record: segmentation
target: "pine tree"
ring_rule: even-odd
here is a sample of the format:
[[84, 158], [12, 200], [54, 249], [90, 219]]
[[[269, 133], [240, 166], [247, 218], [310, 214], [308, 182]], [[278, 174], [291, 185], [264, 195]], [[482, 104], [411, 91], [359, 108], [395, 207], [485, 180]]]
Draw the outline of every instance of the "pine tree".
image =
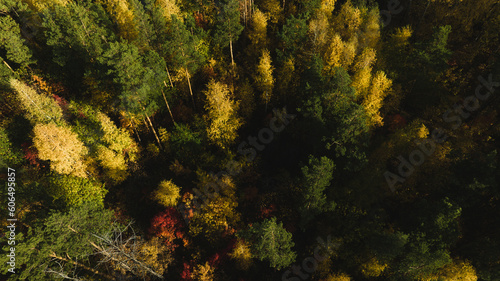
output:
[[334, 165], [333, 161], [326, 157], [322, 157], [319, 159], [310, 156], [308, 166], [302, 167], [303, 181], [301, 195], [303, 195], [302, 204], [298, 211], [301, 213], [301, 224], [303, 228], [317, 215], [326, 211], [331, 207], [327, 205], [327, 199], [324, 191], [329, 186], [333, 176]]
[[63, 203], [65, 208], [80, 206], [86, 202], [95, 202], [101, 205], [104, 205], [104, 197], [107, 193], [107, 190], [105, 189], [103, 184], [84, 178], [67, 175], [62, 175], [54, 173], [47, 178], [49, 194], [56, 200], [61, 200]]
[[[202, 43], [203, 32], [198, 28], [194, 27], [193, 18], [189, 17], [183, 22], [174, 15], [172, 15], [172, 20], [170, 26], [169, 37], [164, 47], [165, 53], [168, 54], [169, 59], [167, 61], [171, 62], [178, 69], [182, 69], [188, 82], [193, 107], [195, 107], [194, 98], [190, 79], [191, 73], [193, 73], [205, 62], [206, 58], [200, 51], [198, 48]], [[191, 30], [195, 30], [196, 32], [191, 33]]]
[[5, 58], [9, 61], [19, 65], [21, 68], [33, 63], [31, 50], [26, 46], [26, 42], [24, 40], [21, 36], [20, 28], [18, 24], [9, 16], [4, 16], [0, 18], [0, 49], [5, 51], [6, 54]]
[[0, 168], [14, 167], [22, 162], [21, 153], [13, 147], [6, 130], [0, 126]]
[[112, 23], [99, 4], [88, 3], [84, 6], [71, 2], [64, 6], [55, 6], [53, 10], [45, 10], [42, 17], [43, 21], [42, 23], [47, 45], [52, 46], [53, 61], [62, 66], [68, 65], [67, 69], [72, 75], [78, 70], [85, 68], [83, 62], [91, 63], [96, 61], [108, 47], [108, 42], [114, 41], [116, 37], [114, 33], [110, 32]]
[[156, 79], [158, 79], [157, 75], [163, 75], [163, 80], [167, 77], [162, 73], [155, 73], [152, 69], [145, 65], [137, 47], [131, 44], [123, 42], [113, 42], [105, 53], [100, 58], [100, 62], [109, 67], [108, 74], [112, 77], [113, 81], [120, 91], [120, 95], [121, 109], [133, 116], [140, 116], [149, 117], [156, 111], [157, 107], [156, 101], [161, 93], [160, 93]]
[[229, 46], [230, 50], [231, 60], [231, 64], [234, 69], [234, 59], [233, 48], [235, 41], [237, 41], [244, 27], [240, 23], [239, 0], [221, 0], [220, 12], [219, 14], [214, 38], [219, 46], [223, 47]]
[[279, 270], [288, 266], [296, 260], [296, 253], [291, 249], [294, 245], [292, 238], [292, 234], [287, 231], [283, 228], [282, 222], [278, 223], [275, 217], [265, 220], [261, 223], [254, 223], [248, 230], [241, 233], [240, 236], [251, 243], [251, 247], [252, 255], [262, 261], [267, 260], [270, 264], [271, 267]]

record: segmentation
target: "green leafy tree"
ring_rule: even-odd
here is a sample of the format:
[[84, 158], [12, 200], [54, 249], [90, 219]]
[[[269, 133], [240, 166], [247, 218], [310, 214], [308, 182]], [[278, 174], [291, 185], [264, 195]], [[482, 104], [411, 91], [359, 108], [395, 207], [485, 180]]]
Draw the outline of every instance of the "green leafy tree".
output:
[[333, 171], [335, 166], [332, 160], [328, 159], [327, 157], [315, 158], [310, 156], [308, 165], [303, 167], [302, 168], [303, 179], [301, 195], [303, 195], [302, 204], [298, 211], [301, 213], [301, 225], [304, 226], [309, 222], [317, 215], [328, 210], [330, 206], [328, 206], [325, 190], [330, 184], [333, 177]]
[[12, 144], [10, 140], [7, 132], [4, 128], [0, 127], [0, 168], [14, 167], [19, 164], [22, 163], [22, 159], [20, 151], [16, 151]]
[[30, 64], [33, 63], [31, 50], [30, 50], [21, 36], [19, 25], [9, 16], [2, 16], [0, 19], [0, 49], [5, 51], [6, 55], [5, 59], [18, 65], [21, 67], [25, 67]]
[[[61, 275], [56, 273], [71, 274], [74, 270], [83, 271], [85, 275], [92, 274], [98, 274], [101, 278], [110, 276], [95, 269], [89, 264], [90, 256], [94, 251], [92, 244], [98, 241], [92, 234], [103, 235], [108, 229], [112, 221], [113, 213], [96, 202], [87, 202], [79, 206], [72, 208], [67, 212], [55, 212], [46, 219], [41, 226], [30, 228], [27, 235], [20, 235], [16, 248], [16, 267], [23, 268], [17, 275], [10, 276], [23, 280], [27, 279], [46, 280], [56, 280]], [[6, 255], [1, 255], [2, 263], [5, 263]], [[6, 273], [7, 267], [3, 267], [3, 273]]]
[[300, 50], [304, 46], [303, 42], [306, 40], [308, 29], [306, 18], [302, 17], [296, 17], [292, 14], [291, 17], [287, 18], [286, 22], [282, 30], [278, 33], [278, 37], [281, 41], [283, 46], [282, 50], [291, 55], [295, 54], [296, 51]]
[[140, 54], [139, 49], [134, 45], [123, 42], [113, 42], [100, 59], [101, 62], [109, 67], [108, 73], [112, 78], [120, 93], [119, 97], [121, 103], [122, 109], [132, 116], [143, 116], [147, 117], [152, 115], [157, 109], [157, 105], [156, 101], [160, 95], [159, 91], [154, 91], [157, 87], [155, 75], [163, 75], [160, 73], [155, 73], [151, 68], [144, 64], [144, 61]]
[[54, 173], [48, 177], [47, 176], [48, 190], [50, 195], [56, 200], [60, 200], [63, 204], [63, 206], [67, 208], [79, 206], [89, 201], [98, 203], [103, 205], [104, 197], [107, 194], [107, 190], [105, 189], [103, 184], [84, 178], [67, 175], [62, 175]]
[[[198, 47], [202, 44], [203, 32], [194, 25], [194, 19], [188, 16], [184, 22], [179, 19], [176, 15], [172, 15], [168, 40], [163, 47], [168, 57], [167, 61], [172, 63], [174, 67], [185, 72], [185, 76], [187, 80], [193, 105], [195, 108], [194, 98], [190, 79], [191, 73], [194, 73], [205, 62], [206, 58], [200, 51]], [[190, 32], [195, 29], [197, 33]]]
[[231, 63], [234, 67], [233, 43], [237, 41], [240, 35], [243, 30], [243, 27], [240, 22], [239, 0], [224, 0], [220, 2], [220, 10], [215, 31], [215, 39], [218, 45], [224, 48], [229, 45], [231, 57]]
[[241, 233], [241, 237], [251, 242], [251, 247], [252, 255], [256, 257], [261, 261], [266, 260], [270, 263], [270, 266], [279, 270], [288, 266], [296, 260], [296, 253], [292, 251], [292, 247], [295, 245], [292, 239], [292, 234], [287, 231], [283, 228], [282, 222], [277, 222], [275, 217], [265, 220], [261, 223], [255, 223], [245, 232]]

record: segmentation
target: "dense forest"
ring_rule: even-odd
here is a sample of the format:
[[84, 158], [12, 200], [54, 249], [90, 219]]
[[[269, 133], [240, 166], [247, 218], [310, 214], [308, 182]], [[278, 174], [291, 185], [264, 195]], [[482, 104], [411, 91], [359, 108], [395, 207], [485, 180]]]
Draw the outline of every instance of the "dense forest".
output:
[[352, 281], [379, 280], [406, 281], [500, 281], [500, 21], [499, 0], [56, 0], [0, 0], [0, 157], [2, 246], [0, 280], [167, 280], [200, 281], [289, 280]]

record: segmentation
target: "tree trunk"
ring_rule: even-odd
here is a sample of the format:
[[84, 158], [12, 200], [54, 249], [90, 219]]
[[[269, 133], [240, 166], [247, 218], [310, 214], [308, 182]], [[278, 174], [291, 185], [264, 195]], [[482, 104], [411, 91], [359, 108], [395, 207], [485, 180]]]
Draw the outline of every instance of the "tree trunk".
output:
[[232, 43], [232, 39], [230, 39], [230, 46], [231, 60], [233, 68], [234, 68], [234, 61], [233, 50]]
[[186, 72], [186, 76], [188, 83], [191, 97], [193, 105], [194, 110], [196, 111], [196, 108], [193, 95], [192, 89], [190, 81], [188, 69], [186, 67], [185, 72]]
[[[174, 124], [176, 123], [173, 117], [173, 115], [170, 109], [168, 102], [164, 93], [163, 90], [161, 90], [162, 94], [168, 110], [172, 120]], [[164, 80], [165, 85], [166, 87], [166, 84]]]
[[136, 134], [138, 138], [139, 142], [143, 142], [142, 141], [135, 126], [131, 120], [130, 123], [132, 126], [133, 130]]
[[93, 273], [101, 276], [106, 278], [110, 280], [114, 280], [116, 279], [112, 276], [101, 272], [95, 269], [89, 267], [83, 264], [77, 262], [70, 259], [64, 258], [65, 257], [60, 257], [55, 254], [55, 252], [53, 252], [48, 256], [62, 261], [68, 262], [74, 265], [84, 269]]
[[161, 150], [162, 148], [162, 146], [160, 140], [154, 127], [149, 117], [147, 115], [146, 118], [148, 121], [151, 127], [157, 141], [160, 148]]
[[167, 74], [169, 79], [170, 84], [172, 88], [174, 87], [172, 82], [171, 77], [169, 73], [168, 67], [166, 67]]

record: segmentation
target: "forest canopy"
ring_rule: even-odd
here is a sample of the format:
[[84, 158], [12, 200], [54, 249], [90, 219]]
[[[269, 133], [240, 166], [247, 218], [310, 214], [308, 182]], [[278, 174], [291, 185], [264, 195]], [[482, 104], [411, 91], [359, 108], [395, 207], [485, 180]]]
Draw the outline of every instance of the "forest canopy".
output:
[[0, 154], [2, 250], [0, 274], [1, 280], [163, 280], [202, 281], [230, 280], [407, 281], [500, 281], [500, 97], [500, 6], [497, 0], [140, 0], [0, 0]]

